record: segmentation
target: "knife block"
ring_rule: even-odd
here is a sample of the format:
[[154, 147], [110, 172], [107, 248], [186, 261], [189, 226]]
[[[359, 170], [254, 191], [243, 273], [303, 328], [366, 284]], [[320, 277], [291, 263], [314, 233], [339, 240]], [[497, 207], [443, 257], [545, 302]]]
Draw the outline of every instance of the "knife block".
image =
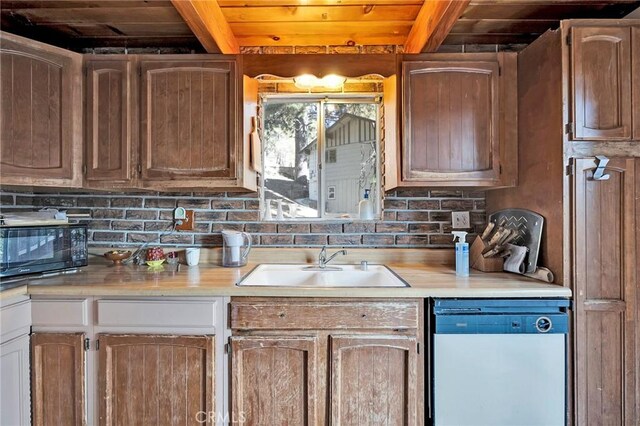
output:
[[478, 236], [470, 247], [469, 258], [470, 267], [483, 272], [498, 272], [503, 271], [504, 260], [501, 258], [487, 258], [483, 257], [482, 253], [488, 250], [488, 245]]

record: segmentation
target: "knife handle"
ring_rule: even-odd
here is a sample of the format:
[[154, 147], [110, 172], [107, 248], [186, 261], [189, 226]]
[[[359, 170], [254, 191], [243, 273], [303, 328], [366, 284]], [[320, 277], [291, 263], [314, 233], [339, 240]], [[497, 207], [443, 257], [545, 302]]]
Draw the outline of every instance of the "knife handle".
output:
[[482, 241], [486, 241], [494, 227], [495, 227], [495, 223], [493, 222], [489, 222], [486, 227], [484, 231], [481, 236]]

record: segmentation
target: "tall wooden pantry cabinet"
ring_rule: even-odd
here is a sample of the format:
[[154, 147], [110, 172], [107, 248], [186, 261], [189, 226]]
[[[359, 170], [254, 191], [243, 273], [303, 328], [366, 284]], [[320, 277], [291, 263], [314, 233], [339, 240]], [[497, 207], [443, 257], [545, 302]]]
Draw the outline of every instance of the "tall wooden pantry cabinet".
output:
[[639, 78], [632, 64], [640, 64], [640, 20], [563, 21], [560, 30], [549, 31], [520, 53], [518, 62], [519, 112], [519, 187], [487, 192], [488, 213], [508, 207], [526, 208], [541, 213], [546, 219], [539, 264], [549, 267], [555, 274], [557, 283], [571, 288], [574, 296], [572, 332], [569, 337], [569, 421], [578, 425], [636, 425], [640, 420], [639, 360], [637, 349], [640, 342], [637, 310], [639, 293], [640, 189], [640, 123]]

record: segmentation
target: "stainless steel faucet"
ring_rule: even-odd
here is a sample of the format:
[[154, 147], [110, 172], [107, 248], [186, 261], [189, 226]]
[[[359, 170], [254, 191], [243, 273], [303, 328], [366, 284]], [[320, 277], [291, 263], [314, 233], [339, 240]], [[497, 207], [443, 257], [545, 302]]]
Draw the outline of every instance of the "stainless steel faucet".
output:
[[323, 246], [319, 254], [318, 259], [318, 267], [321, 269], [325, 269], [328, 263], [339, 254], [346, 255], [347, 255], [347, 251], [343, 249], [336, 252], [327, 258], [327, 253], [326, 246]]

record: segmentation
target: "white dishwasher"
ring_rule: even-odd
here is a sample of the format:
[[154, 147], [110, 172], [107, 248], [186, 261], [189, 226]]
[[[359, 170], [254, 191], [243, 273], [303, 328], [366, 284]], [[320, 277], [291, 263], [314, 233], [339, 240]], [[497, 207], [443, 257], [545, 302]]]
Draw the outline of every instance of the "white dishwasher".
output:
[[433, 306], [433, 424], [439, 426], [560, 426], [566, 423], [566, 341], [569, 301], [565, 299], [434, 299]]

